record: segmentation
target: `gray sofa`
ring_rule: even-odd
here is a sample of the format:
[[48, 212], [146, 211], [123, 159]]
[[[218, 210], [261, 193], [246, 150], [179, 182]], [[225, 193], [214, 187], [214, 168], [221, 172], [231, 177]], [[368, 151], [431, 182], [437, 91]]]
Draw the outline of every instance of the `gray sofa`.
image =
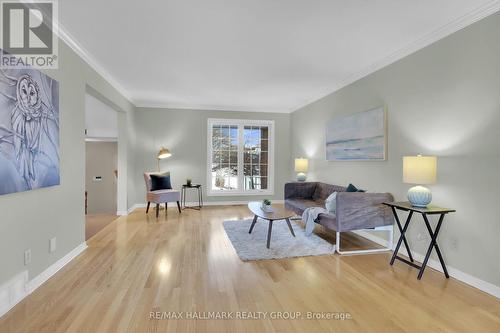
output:
[[[394, 221], [392, 213], [390, 208], [381, 204], [384, 202], [393, 202], [393, 196], [389, 193], [346, 192], [346, 187], [317, 182], [295, 182], [285, 184], [284, 194], [285, 202], [285, 207], [301, 215], [306, 208], [311, 207], [325, 207], [325, 201], [328, 196], [335, 191], [337, 192], [336, 203], [337, 208], [336, 215], [328, 213], [318, 215], [316, 222], [326, 228], [337, 233], [336, 247], [338, 252], [342, 254], [351, 253], [365, 253], [378, 252], [382, 250], [387, 250], [392, 247], [392, 242], [393, 232], [392, 226]], [[389, 243], [386, 248], [371, 250], [345, 251], [340, 251], [340, 233], [345, 232], [365, 229], [378, 230], [384, 230], [389, 232]]]

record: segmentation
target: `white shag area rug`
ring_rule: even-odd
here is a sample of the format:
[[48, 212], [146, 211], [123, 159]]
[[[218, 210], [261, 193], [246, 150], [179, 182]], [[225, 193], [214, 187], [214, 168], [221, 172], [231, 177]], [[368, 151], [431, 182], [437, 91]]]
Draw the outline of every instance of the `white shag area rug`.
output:
[[275, 259], [295, 257], [326, 255], [335, 253], [335, 244], [332, 244], [314, 234], [306, 236], [303, 228], [291, 221], [296, 237], [293, 237], [289, 230], [285, 220], [278, 220], [273, 222], [271, 238], [270, 249], [266, 248], [269, 221], [259, 218], [251, 234], [248, 233], [252, 220], [224, 221], [223, 226], [227, 235], [241, 260], [245, 261], [254, 260]]

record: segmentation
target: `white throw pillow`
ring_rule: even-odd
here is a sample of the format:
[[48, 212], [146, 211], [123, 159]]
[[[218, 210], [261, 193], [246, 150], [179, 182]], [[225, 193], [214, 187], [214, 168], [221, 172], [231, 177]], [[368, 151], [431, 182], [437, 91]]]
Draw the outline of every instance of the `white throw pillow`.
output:
[[336, 214], [336, 200], [337, 192], [333, 192], [333, 193], [329, 195], [325, 201], [325, 208], [331, 213]]

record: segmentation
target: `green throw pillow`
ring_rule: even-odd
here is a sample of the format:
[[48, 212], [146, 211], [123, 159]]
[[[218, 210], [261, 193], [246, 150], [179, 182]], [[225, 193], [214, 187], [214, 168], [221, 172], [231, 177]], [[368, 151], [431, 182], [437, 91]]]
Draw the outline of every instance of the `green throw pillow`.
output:
[[359, 189], [357, 187], [350, 183], [347, 187], [346, 190], [346, 192], [365, 192], [365, 190]]

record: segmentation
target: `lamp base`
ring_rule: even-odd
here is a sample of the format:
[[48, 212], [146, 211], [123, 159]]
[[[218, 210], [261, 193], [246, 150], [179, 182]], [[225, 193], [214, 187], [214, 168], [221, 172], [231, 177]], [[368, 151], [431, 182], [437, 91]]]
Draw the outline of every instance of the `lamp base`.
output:
[[304, 182], [306, 179], [306, 174], [302, 172], [301, 172], [297, 174], [297, 181], [302, 182]]
[[408, 190], [407, 197], [409, 201], [413, 206], [418, 207], [425, 208], [432, 200], [432, 196], [431, 192], [428, 188], [421, 186], [416, 186], [414, 187], [413, 187]]

